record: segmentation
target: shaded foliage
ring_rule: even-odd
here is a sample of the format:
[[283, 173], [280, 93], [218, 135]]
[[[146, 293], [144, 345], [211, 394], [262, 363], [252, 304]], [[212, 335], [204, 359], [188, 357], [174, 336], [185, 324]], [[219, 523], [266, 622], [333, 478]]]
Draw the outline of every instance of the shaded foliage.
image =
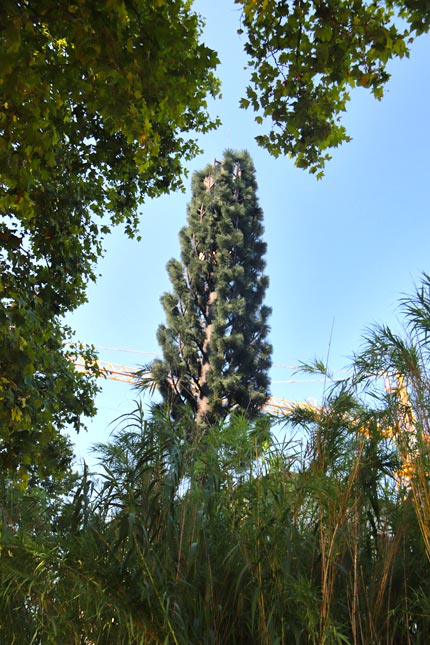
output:
[[[425, 547], [411, 496], [395, 482], [399, 461], [395, 444], [382, 436], [368, 409], [350, 399], [354, 411], [351, 415], [343, 393], [330, 395], [312, 418], [297, 406], [291, 424], [304, 427], [304, 432], [288, 433], [281, 444], [269, 430], [273, 420], [267, 419], [265, 432], [240, 416], [206, 431], [204, 437], [190, 445], [185, 429], [158, 406], [147, 420], [140, 404], [132, 414], [124, 416], [110, 443], [97, 445], [101, 469], [98, 478], [83, 476], [73, 498], [63, 505], [56, 524], [42, 533], [3, 539], [1, 576], [0, 615], [4, 638], [22, 637], [42, 643], [61, 638], [63, 642], [192, 643], [393, 643], [425, 642], [429, 627], [427, 595], [430, 591]], [[20, 614], [19, 624], [11, 620]]]
[[[301, 644], [368, 643], [396, 645], [427, 642], [430, 625], [428, 608], [430, 552], [428, 479], [429, 467], [426, 309], [430, 300], [429, 278], [425, 275], [418, 290], [401, 304], [411, 331], [407, 339], [383, 326], [369, 330], [350, 377], [328, 389], [321, 406], [296, 405], [284, 420], [260, 417], [253, 421], [234, 415], [190, 440], [188, 418], [173, 421], [169, 408], [155, 405], [147, 418], [141, 405], [120, 420], [110, 442], [95, 447], [101, 463], [98, 476], [83, 473], [69, 498], [54, 477], [40, 487], [31, 482], [26, 490], [21, 480], [1, 480], [0, 637], [4, 642], [131, 643]], [[381, 376], [381, 369], [397, 380], [387, 389]], [[329, 375], [325, 366], [317, 362], [313, 370]]]

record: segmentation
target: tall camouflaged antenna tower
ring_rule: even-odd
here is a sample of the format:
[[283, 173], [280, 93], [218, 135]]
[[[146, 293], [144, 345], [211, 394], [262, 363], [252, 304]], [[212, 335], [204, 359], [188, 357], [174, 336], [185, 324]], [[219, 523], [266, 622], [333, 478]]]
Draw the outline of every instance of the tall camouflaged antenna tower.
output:
[[271, 365], [271, 346], [266, 339], [269, 331], [268, 320], [271, 310], [262, 303], [269, 280], [264, 274], [266, 245], [263, 239], [263, 215], [256, 196], [257, 187], [253, 163], [248, 153], [227, 150], [222, 161], [215, 161], [200, 172], [195, 173], [192, 180], [192, 200], [188, 207], [187, 225], [180, 231], [181, 260], [171, 259], [167, 267], [173, 289], [161, 297], [167, 323], [159, 326], [157, 337], [164, 356], [151, 364], [154, 385], [158, 387], [165, 402], [169, 404], [174, 418], [180, 417], [184, 404], [188, 403], [196, 416], [197, 426], [223, 419], [233, 410], [239, 410], [248, 418], [256, 417], [269, 396], [269, 382], [268, 371]]

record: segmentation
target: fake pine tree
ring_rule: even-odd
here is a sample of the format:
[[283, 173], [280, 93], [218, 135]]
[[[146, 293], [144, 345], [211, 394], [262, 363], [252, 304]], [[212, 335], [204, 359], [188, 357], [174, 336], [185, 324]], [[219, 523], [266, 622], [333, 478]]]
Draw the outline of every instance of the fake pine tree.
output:
[[269, 329], [267, 322], [271, 310], [262, 304], [269, 279], [264, 273], [266, 244], [262, 241], [263, 227], [263, 213], [257, 202], [255, 170], [248, 152], [226, 151], [223, 161], [216, 161], [193, 176], [192, 185], [193, 196], [188, 208], [188, 224], [180, 231], [181, 261], [171, 259], [167, 266], [173, 290], [160, 298], [168, 321], [159, 327], [157, 335], [164, 359], [155, 360], [151, 366], [154, 381], [175, 417], [179, 417], [185, 403], [190, 403], [198, 424], [220, 421], [235, 409], [252, 419], [258, 414], [269, 395], [268, 371], [271, 365], [271, 346], [266, 340]]

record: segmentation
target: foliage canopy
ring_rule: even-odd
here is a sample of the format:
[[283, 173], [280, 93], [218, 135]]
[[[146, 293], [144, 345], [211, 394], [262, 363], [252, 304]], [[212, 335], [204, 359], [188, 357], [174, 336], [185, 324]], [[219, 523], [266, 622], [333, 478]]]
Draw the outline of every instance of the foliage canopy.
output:
[[[2, 465], [13, 469], [39, 459], [54, 432], [69, 423], [79, 430], [81, 414], [93, 414], [91, 377], [75, 374], [64, 345], [71, 337], [71, 331], [62, 325], [62, 316], [84, 302], [87, 282], [95, 277], [94, 266], [102, 251], [102, 241], [112, 225], [124, 224], [127, 235], [135, 235], [138, 219], [137, 207], [147, 197], [153, 197], [180, 187], [184, 162], [198, 152], [196, 141], [185, 136], [192, 131], [205, 131], [215, 126], [206, 112], [206, 95], [218, 93], [218, 85], [212, 72], [217, 63], [216, 53], [199, 43], [200, 23], [187, 1], [157, 2], [138, 0], [128, 5], [120, 0], [98, 3], [82, 0], [69, 4], [50, 1], [39, 3], [5, 0], [0, 7], [0, 200], [0, 419], [2, 430], [0, 449]], [[91, 365], [91, 351], [84, 357]]]
[[275, 156], [287, 154], [293, 157], [298, 167], [307, 168], [321, 178], [326, 161], [331, 157], [327, 151], [350, 139], [340, 119], [350, 98], [350, 90], [356, 87], [368, 88], [378, 100], [382, 98], [385, 85], [389, 79], [388, 65], [392, 59], [409, 55], [409, 47], [415, 36], [429, 31], [430, 13], [428, 2], [405, 0], [378, 0], [372, 3], [361, 0], [262, 0], [234, 0], [243, 8], [241, 33], [246, 33], [245, 49], [252, 70], [251, 81], [241, 102], [243, 108], [252, 108], [259, 113], [254, 119], [259, 123], [270, 121], [269, 133], [257, 136], [257, 142]]

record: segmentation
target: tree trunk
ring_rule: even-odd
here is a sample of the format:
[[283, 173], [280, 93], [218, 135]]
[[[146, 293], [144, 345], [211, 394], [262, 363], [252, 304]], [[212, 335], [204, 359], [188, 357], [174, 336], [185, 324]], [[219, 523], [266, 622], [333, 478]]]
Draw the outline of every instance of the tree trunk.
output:
[[210, 359], [210, 343], [214, 328], [214, 307], [217, 297], [216, 291], [212, 291], [209, 295], [206, 313], [206, 320], [207, 324], [205, 332], [205, 338], [203, 346], [202, 361], [201, 371], [198, 385], [199, 395], [197, 405], [196, 419], [197, 427], [201, 426], [201, 424], [207, 417], [210, 410], [209, 396], [211, 392], [208, 382], [209, 372], [211, 368]]

